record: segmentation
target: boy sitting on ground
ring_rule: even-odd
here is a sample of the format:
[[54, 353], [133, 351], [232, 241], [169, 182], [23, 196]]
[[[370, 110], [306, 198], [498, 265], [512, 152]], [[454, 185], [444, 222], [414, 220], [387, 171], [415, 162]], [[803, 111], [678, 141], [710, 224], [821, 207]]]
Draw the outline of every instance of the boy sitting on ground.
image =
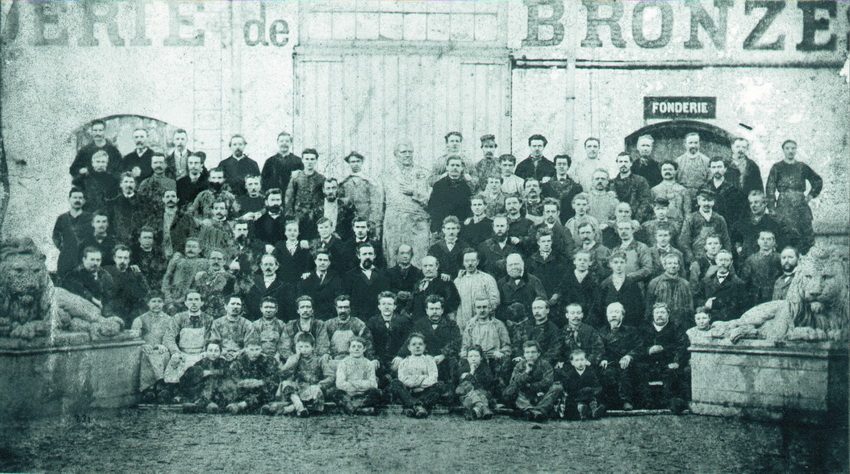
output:
[[530, 421], [543, 421], [551, 417], [554, 412], [554, 405], [563, 394], [563, 390], [560, 385], [554, 385], [554, 374], [552, 366], [545, 360], [540, 358], [540, 347], [536, 340], [528, 340], [523, 345], [523, 358], [515, 366], [509, 383], [503, 394], [503, 398], [508, 402], [513, 404], [518, 411]]
[[459, 362], [457, 370], [456, 387], [455, 393], [460, 397], [461, 403], [465, 411], [466, 420], [479, 419], [490, 419], [493, 415], [490, 409], [490, 399], [494, 384], [493, 376], [488, 366], [483, 360], [483, 351], [480, 346], [475, 345], [467, 349], [467, 356]]
[[284, 381], [280, 385], [279, 396], [283, 400], [284, 408], [283, 413], [290, 413], [295, 412], [298, 417], [308, 417], [311, 411], [318, 413], [324, 412], [325, 397], [331, 395], [329, 391], [334, 387], [335, 375], [329, 356], [325, 354], [320, 356], [314, 353], [315, 345], [315, 340], [310, 333], [299, 333], [295, 340], [295, 346], [296, 352], [288, 358], [282, 369]]
[[275, 358], [263, 355], [259, 334], [251, 333], [246, 337], [242, 352], [231, 364], [229, 370], [231, 377], [236, 384], [236, 398], [226, 406], [228, 411], [234, 414], [254, 411], [273, 400], [274, 394], [277, 387], [277, 364]]
[[562, 385], [565, 392], [565, 400], [561, 416], [567, 418], [585, 420], [591, 418], [596, 419], [604, 415], [605, 407], [596, 400], [601, 391], [602, 387], [596, 374], [582, 349], [570, 352], [570, 366], [556, 371], [556, 380]]
[[187, 403], [183, 404], [183, 411], [189, 413], [204, 411], [208, 413], [215, 413], [219, 411], [226, 398], [225, 394], [230, 387], [226, 378], [227, 363], [221, 356], [221, 348], [218, 342], [212, 341], [207, 344], [203, 358], [187, 370], [179, 380], [179, 389]]
[[366, 340], [359, 336], [355, 336], [350, 339], [348, 346], [348, 355], [339, 362], [336, 371], [336, 388], [340, 391], [339, 396], [343, 410], [348, 414], [358, 413], [371, 415], [376, 414], [376, 409], [382, 399], [382, 393], [378, 388], [375, 363], [367, 359], [364, 355], [366, 347]]
[[398, 378], [390, 383], [390, 390], [396, 400], [400, 401], [403, 406], [405, 415], [411, 417], [426, 418], [441, 394], [442, 384], [438, 382], [438, 369], [433, 357], [425, 354], [425, 337], [419, 333], [413, 333], [408, 337], [407, 344], [410, 355], [400, 361], [398, 369]]

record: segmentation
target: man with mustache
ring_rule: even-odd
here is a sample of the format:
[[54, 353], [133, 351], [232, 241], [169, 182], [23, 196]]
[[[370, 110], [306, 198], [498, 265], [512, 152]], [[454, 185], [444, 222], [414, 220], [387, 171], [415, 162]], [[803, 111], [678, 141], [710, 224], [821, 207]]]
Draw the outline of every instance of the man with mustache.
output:
[[103, 150], [99, 150], [94, 153], [91, 158], [91, 169], [75, 177], [72, 181], [73, 186], [83, 190], [85, 197], [84, 210], [91, 212], [103, 209], [108, 201], [116, 196], [120, 193], [119, 181], [114, 174], [108, 171], [109, 167], [109, 156], [107, 152]]
[[89, 173], [91, 170], [91, 159], [96, 152], [101, 151], [107, 153], [109, 166], [106, 171], [114, 175], [118, 173], [122, 157], [120, 151], [111, 143], [105, 137], [106, 124], [101, 120], [94, 120], [90, 125], [89, 132], [93, 141], [78, 150], [77, 154], [69, 170], [72, 178]]
[[138, 238], [131, 247], [131, 259], [130, 263], [131, 267], [136, 266], [140, 271], [148, 285], [158, 289], [166, 270], [167, 260], [163, 251], [162, 246], [155, 245], [156, 235], [155, 229], [150, 226], [146, 225], [141, 227]]
[[730, 226], [739, 219], [742, 210], [746, 208], [746, 202], [745, 197], [737, 186], [737, 184], [726, 179], [726, 174], [727, 170], [726, 165], [722, 157], [714, 157], [710, 158], [709, 170], [712, 178], [705, 185], [715, 193], [715, 203], [714, 210], [720, 215], [724, 217]]
[[232, 155], [224, 160], [218, 165], [224, 172], [226, 181], [235, 195], [242, 195], [246, 192], [244, 184], [245, 177], [251, 175], [260, 175], [260, 170], [258, 164], [244, 153], [247, 143], [243, 136], [238, 134], [232, 136], [229, 143]]
[[366, 157], [352, 150], [345, 158], [350, 168], [350, 174], [339, 182], [338, 191], [340, 200], [352, 205], [359, 216], [368, 219], [369, 226], [374, 237], [380, 240], [383, 218], [382, 197], [380, 193], [380, 186], [363, 172], [362, 167]]
[[675, 159], [678, 166], [677, 181], [687, 189], [689, 199], [692, 204], [696, 202], [696, 196], [698, 191], [709, 178], [709, 158], [700, 151], [700, 135], [694, 131], [685, 135], [684, 142], [686, 152]]
[[592, 174], [592, 185], [590, 189], [587, 193], [589, 206], [588, 213], [592, 217], [596, 218], [600, 225], [599, 232], [601, 233], [605, 229], [614, 221], [616, 208], [619, 202], [615, 191], [609, 191], [609, 172], [601, 168], [595, 170]]
[[152, 175], [151, 159], [154, 152], [148, 146], [148, 133], [146, 129], [142, 128], [136, 128], [133, 133], [134, 150], [130, 153], [122, 157], [118, 171], [121, 173], [129, 172], [135, 178], [141, 181]]
[[220, 249], [229, 248], [233, 242], [232, 229], [228, 220], [229, 216], [229, 211], [228, 202], [224, 200], [218, 200], [213, 203], [213, 214], [211, 220], [203, 222], [198, 229], [196, 236], [200, 244], [203, 249]]
[[204, 152], [198, 151], [189, 155], [187, 159], [187, 175], [177, 179], [176, 186], [179, 203], [182, 209], [194, 202], [196, 198], [200, 193], [208, 188], [208, 172], [204, 166], [206, 155]]
[[294, 217], [299, 220], [302, 238], [307, 240], [315, 238], [317, 234], [317, 221], [313, 220], [318, 208], [322, 206], [325, 176], [318, 172], [316, 168], [320, 156], [314, 148], [305, 148], [302, 152], [302, 162], [304, 166], [303, 170], [294, 171], [288, 186], [285, 191], [285, 215]]
[[390, 289], [391, 284], [384, 271], [374, 267], [375, 251], [372, 243], [362, 243], [357, 250], [359, 265], [346, 274], [346, 289], [351, 298], [351, 307], [354, 315], [363, 318], [368, 318], [377, 313], [378, 295]]
[[[337, 180], [333, 178], [327, 178], [323, 185], [323, 203], [315, 209], [315, 213], [313, 217], [313, 222], [317, 222], [324, 217], [330, 219], [334, 234], [339, 236], [341, 240], [346, 241], [353, 238], [355, 217], [361, 216], [367, 231], [375, 228], [367, 215], [357, 213], [354, 205], [341, 198], [339, 184]], [[352, 248], [350, 253], [353, 261], [357, 261]], [[366, 235], [359, 235], [360, 241], [365, 239]]]
[[519, 248], [512, 243], [508, 235], [508, 218], [504, 215], [499, 214], [493, 218], [493, 236], [480, 244], [478, 248], [478, 254], [481, 262], [480, 267], [483, 271], [497, 279], [505, 274], [505, 260], [508, 255], [519, 252]]
[[782, 270], [782, 274], [775, 281], [772, 297], [773, 300], [784, 300], [794, 276], [796, 275], [796, 270], [799, 259], [799, 254], [796, 248], [787, 245], [780, 253], [780, 262]]
[[650, 187], [646, 179], [632, 173], [632, 158], [627, 152], [622, 152], [616, 157], [616, 162], [619, 169], [618, 175], [613, 179], [609, 185], [609, 189], [615, 192], [619, 201], [629, 203], [636, 219], [642, 223], [652, 217], [651, 201], [652, 202]]
[[192, 216], [188, 213], [183, 211], [178, 205], [179, 201], [176, 192], [172, 190], [165, 190], [162, 194], [162, 212], [155, 221], [156, 229], [157, 233], [162, 236], [162, 251], [166, 259], [170, 259], [173, 254], [183, 249], [187, 238], [195, 232], [196, 225]]
[[743, 263], [749, 256], [758, 251], [757, 239], [761, 231], [771, 231], [776, 237], [776, 248], [782, 248], [787, 245], [793, 245], [797, 242], [795, 233], [771, 214], [767, 213], [767, 199], [763, 191], [753, 190], [748, 195], [749, 213], [740, 217], [732, 226], [729, 231], [733, 249], [736, 256], [736, 262]]
[[638, 155], [632, 165], [632, 171], [635, 175], [640, 176], [647, 180], [651, 188], [659, 184], [662, 179], [658, 163], [653, 159], [652, 154], [654, 142], [654, 138], [650, 135], [643, 135], [638, 138], [636, 146]]
[[499, 164], [496, 153], [498, 147], [495, 136], [491, 134], [484, 134], [480, 139], [482, 155], [482, 159], [477, 162], [471, 171], [473, 178], [474, 187], [478, 192], [483, 191], [490, 177], [500, 178], [500, 173]]
[[225, 171], [220, 167], [210, 170], [208, 178], [208, 188], [200, 192], [192, 203], [187, 209], [194, 217], [196, 221], [199, 225], [212, 219], [212, 207], [214, 202], [218, 200], [224, 200], [228, 202], [228, 208], [232, 207], [235, 201], [235, 197], [230, 188], [225, 181]]
[[112, 278], [112, 290], [105, 309], [106, 314], [117, 316], [123, 320], [125, 329], [130, 327], [134, 319], [146, 311], [146, 303], [145, 298], [150, 288], [137, 265], [130, 265], [131, 257], [131, 249], [125, 245], [117, 245], [113, 252], [114, 265], [104, 268]]
[[283, 214], [283, 195], [281, 190], [277, 188], [273, 188], [266, 191], [265, 206], [265, 213], [253, 222], [252, 236], [262, 243], [267, 247], [267, 253], [273, 251], [276, 244], [284, 238], [286, 220]]
[[176, 181], [166, 174], [166, 158], [162, 153], [156, 152], [152, 155], [151, 161], [152, 171], [153, 175], [142, 181], [138, 188], [139, 195], [149, 200], [158, 200], [162, 195], [163, 191], [168, 190], [176, 190]]
[[664, 161], [660, 166], [662, 181], [652, 188], [652, 194], [655, 200], [661, 198], [665, 199], [669, 202], [668, 213], [668, 217], [675, 221], [682, 222], [687, 215], [691, 212], [691, 199], [685, 188], [675, 180], [678, 168], [678, 165], [672, 161]]
[[71, 188], [68, 194], [69, 211], [57, 217], [52, 234], [52, 239], [54, 244], [60, 252], [57, 263], [57, 273], [60, 277], [77, 266], [79, 246], [81, 241], [91, 228], [92, 214], [83, 210], [85, 203], [85, 194], [83, 190], [78, 188]]
[[116, 240], [122, 243], [129, 244], [135, 237], [139, 228], [148, 220], [152, 211], [151, 203], [136, 192], [137, 182], [129, 172], [123, 172], [120, 179], [120, 194], [107, 202], [110, 220]]
[[727, 179], [735, 184], [743, 193], [746, 197], [753, 190], [764, 191], [764, 186], [762, 176], [758, 166], [753, 160], [749, 158], [749, 140], [739, 137], [732, 142], [732, 160], [727, 171]]
[[174, 132], [173, 141], [175, 147], [169, 155], [165, 159], [165, 163], [166, 167], [165, 172], [166, 176], [174, 180], [181, 178], [187, 175], [188, 171], [188, 157], [192, 155], [192, 151], [187, 148], [188, 138], [188, 134], [186, 130], [182, 129], [178, 129]]
[[81, 262], [77, 268], [67, 273], [59, 286], [78, 296], [92, 303], [103, 311], [113, 290], [112, 276], [101, 267], [102, 257], [102, 252], [94, 247], [86, 247], [80, 252]]

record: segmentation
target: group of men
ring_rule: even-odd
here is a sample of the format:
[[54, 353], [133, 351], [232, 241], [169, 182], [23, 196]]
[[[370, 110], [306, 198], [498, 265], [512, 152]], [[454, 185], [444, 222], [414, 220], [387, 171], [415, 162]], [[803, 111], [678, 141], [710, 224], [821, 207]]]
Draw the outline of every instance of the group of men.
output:
[[[744, 138], [733, 140], [731, 157], [709, 157], [701, 153], [698, 133], [684, 136], [685, 153], [672, 161], [653, 158], [653, 137], [640, 136], [634, 154], [622, 152], [610, 163], [601, 160], [599, 139], [585, 140], [586, 157], [574, 163], [570, 155], [545, 156], [547, 141], [541, 134], [528, 137], [529, 156], [518, 163], [514, 155], [500, 154], [493, 134], [480, 137], [481, 158], [475, 161], [463, 153], [460, 132], [446, 134], [446, 153], [427, 168], [414, 162], [412, 145], [402, 141], [381, 179], [363, 173], [364, 156], [354, 151], [344, 157], [349, 169], [343, 180], [326, 177], [318, 171], [319, 152], [309, 147], [294, 156], [290, 133], [277, 136], [278, 152], [260, 165], [245, 154], [246, 139], [235, 134], [229, 142], [232, 155], [207, 171], [204, 152], [187, 150], [188, 134], [180, 129], [173, 136], [174, 150], [167, 155], [149, 149], [145, 129], [134, 131], [135, 150], [123, 157], [105, 137], [105, 123], [91, 123], [92, 142], [80, 150], [71, 168], [70, 210], [58, 217], [52, 238], [60, 251], [56, 277], [58, 284], [139, 331], [147, 344], [143, 388], [179, 381], [213, 341], [223, 353], [260, 352], [291, 374], [300, 339], [309, 339], [313, 352], [333, 367], [348, 356], [352, 337], [363, 343], [361, 356], [373, 361], [377, 386], [418, 416], [437, 401], [455, 397], [476, 417], [495, 401], [515, 407], [534, 420], [568, 412], [583, 418], [598, 415], [602, 406], [630, 407], [664, 402], [679, 410], [688, 397], [687, 338], [708, 337], [710, 321], [735, 319], [754, 304], [784, 297], [799, 258], [814, 243], [808, 201], [820, 193], [823, 181], [810, 167], [796, 160], [796, 142], [783, 143], [784, 158], [772, 167], [765, 186]], [[265, 394], [300, 412], [297, 387], [280, 388]], [[480, 366], [490, 373], [485, 384], [469, 388]], [[437, 378], [426, 386], [408, 384], [431, 378], [431, 362]], [[247, 341], [263, 350], [245, 351]], [[277, 371], [275, 385], [287, 382]]]

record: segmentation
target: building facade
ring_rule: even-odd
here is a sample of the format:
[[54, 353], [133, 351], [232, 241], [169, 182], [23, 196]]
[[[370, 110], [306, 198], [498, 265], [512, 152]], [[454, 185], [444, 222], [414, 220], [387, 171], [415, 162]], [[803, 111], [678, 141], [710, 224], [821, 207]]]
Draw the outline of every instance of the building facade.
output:
[[764, 175], [782, 157], [781, 143], [790, 137], [799, 143], [800, 156], [825, 178], [824, 193], [814, 209], [816, 231], [825, 236], [847, 236], [850, 207], [847, 179], [850, 160], [850, 89], [839, 73], [847, 57], [850, 34], [850, 3], [837, 1], [787, 0], [728, 0], [617, 2], [598, 0], [410, 1], [273, 1], [83, 0], [78, 2], [17, 0], [3, 3], [0, 30], [2, 41], [2, 132], [8, 175], [8, 203], [3, 234], [30, 236], [46, 250], [54, 218], [65, 210], [70, 164], [77, 149], [87, 141], [86, 127], [93, 119], [107, 119], [107, 135], [127, 154], [134, 126], [151, 129], [153, 147], [168, 150], [173, 129], [188, 129], [191, 149], [206, 151], [208, 167], [229, 156], [228, 137], [239, 132], [248, 140], [247, 154], [261, 163], [274, 152], [278, 132], [293, 132], [295, 152], [310, 146], [320, 152], [320, 169], [332, 175], [344, 172], [342, 158], [353, 149], [367, 156], [365, 170], [377, 178], [392, 161], [393, 146], [405, 137], [413, 143], [417, 159], [428, 167], [444, 153], [444, 134], [455, 129], [464, 135], [463, 152], [476, 161], [481, 155], [477, 137], [489, 132], [497, 136], [498, 152], [527, 157], [527, 136], [540, 132], [549, 139], [546, 156], [567, 152], [577, 160], [584, 159], [583, 142], [589, 136], [601, 139], [601, 158], [609, 161], [647, 131], [656, 137], [657, 158], [679, 156], [685, 132], [697, 130], [711, 154], [728, 153], [731, 138], [749, 138], [752, 156]]

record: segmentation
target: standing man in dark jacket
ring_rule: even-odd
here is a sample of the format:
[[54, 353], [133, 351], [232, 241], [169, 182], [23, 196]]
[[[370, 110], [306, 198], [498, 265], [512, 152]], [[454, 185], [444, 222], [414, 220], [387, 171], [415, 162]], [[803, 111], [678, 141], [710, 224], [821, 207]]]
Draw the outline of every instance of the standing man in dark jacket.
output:
[[542, 154], [549, 141], [542, 135], [536, 134], [529, 137], [528, 144], [531, 151], [529, 156], [518, 164], [515, 170], [516, 176], [525, 179], [533, 178], [544, 184], [548, 182], [551, 178], [555, 176], [555, 167], [552, 161], [551, 161]]
[[148, 146], [148, 133], [146, 129], [138, 128], [133, 132], [133, 140], [136, 148], [130, 153], [123, 156], [118, 170], [116, 170], [116, 177], [118, 173], [129, 172], [140, 182], [147, 178], [153, 174], [151, 163], [153, 152]]
[[246, 193], [244, 182], [245, 177], [251, 175], [260, 175], [260, 170], [257, 162], [245, 155], [244, 152], [247, 142], [243, 136], [238, 134], [231, 137], [229, 144], [232, 154], [218, 165], [224, 170], [226, 182], [230, 187], [234, 194], [238, 196]]
[[105, 138], [105, 122], [98, 120], [94, 120], [90, 126], [90, 134], [92, 138], [92, 142], [79, 149], [75, 158], [70, 168], [70, 173], [73, 179], [80, 175], [85, 175], [91, 171], [91, 159], [95, 152], [103, 150], [108, 156], [108, 165], [106, 171], [113, 175], [117, 175], [121, 164], [121, 160], [122, 156], [119, 150]]
[[375, 253], [373, 245], [369, 243], [364, 243], [357, 249], [359, 261], [359, 265], [346, 274], [346, 289], [351, 298], [352, 311], [355, 316], [366, 319], [377, 312], [378, 295], [389, 290], [391, 284], [384, 271], [374, 267]]
[[747, 139], [738, 137], [732, 142], [732, 159], [727, 171], [727, 179], [736, 184], [744, 196], [749, 196], [750, 191], [759, 191], [764, 192], [764, 184], [760, 170], [758, 166], [753, 160], [748, 157], [749, 151], [749, 143]]
[[301, 158], [291, 152], [292, 142], [292, 136], [287, 132], [281, 132], [277, 138], [279, 152], [268, 158], [265, 162], [262, 169], [262, 189], [265, 191], [272, 188], [287, 189], [293, 171], [303, 169], [303, 164]]
[[651, 135], [641, 135], [638, 139], [636, 144], [638, 155], [634, 160], [632, 164], [632, 173], [645, 179], [648, 183], [651, 189], [661, 183], [662, 178], [659, 164], [653, 159], [652, 155], [654, 139]]
[[449, 156], [446, 161], [447, 175], [434, 183], [432, 191], [427, 207], [431, 220], [431, 233], [435, 234], [440, 231], [445, 217], [452, 215], [463, 221], [471, 215], [471, 189], [468, 182], [463, 178], [464, 166], [463, 159], [459, 156]]

